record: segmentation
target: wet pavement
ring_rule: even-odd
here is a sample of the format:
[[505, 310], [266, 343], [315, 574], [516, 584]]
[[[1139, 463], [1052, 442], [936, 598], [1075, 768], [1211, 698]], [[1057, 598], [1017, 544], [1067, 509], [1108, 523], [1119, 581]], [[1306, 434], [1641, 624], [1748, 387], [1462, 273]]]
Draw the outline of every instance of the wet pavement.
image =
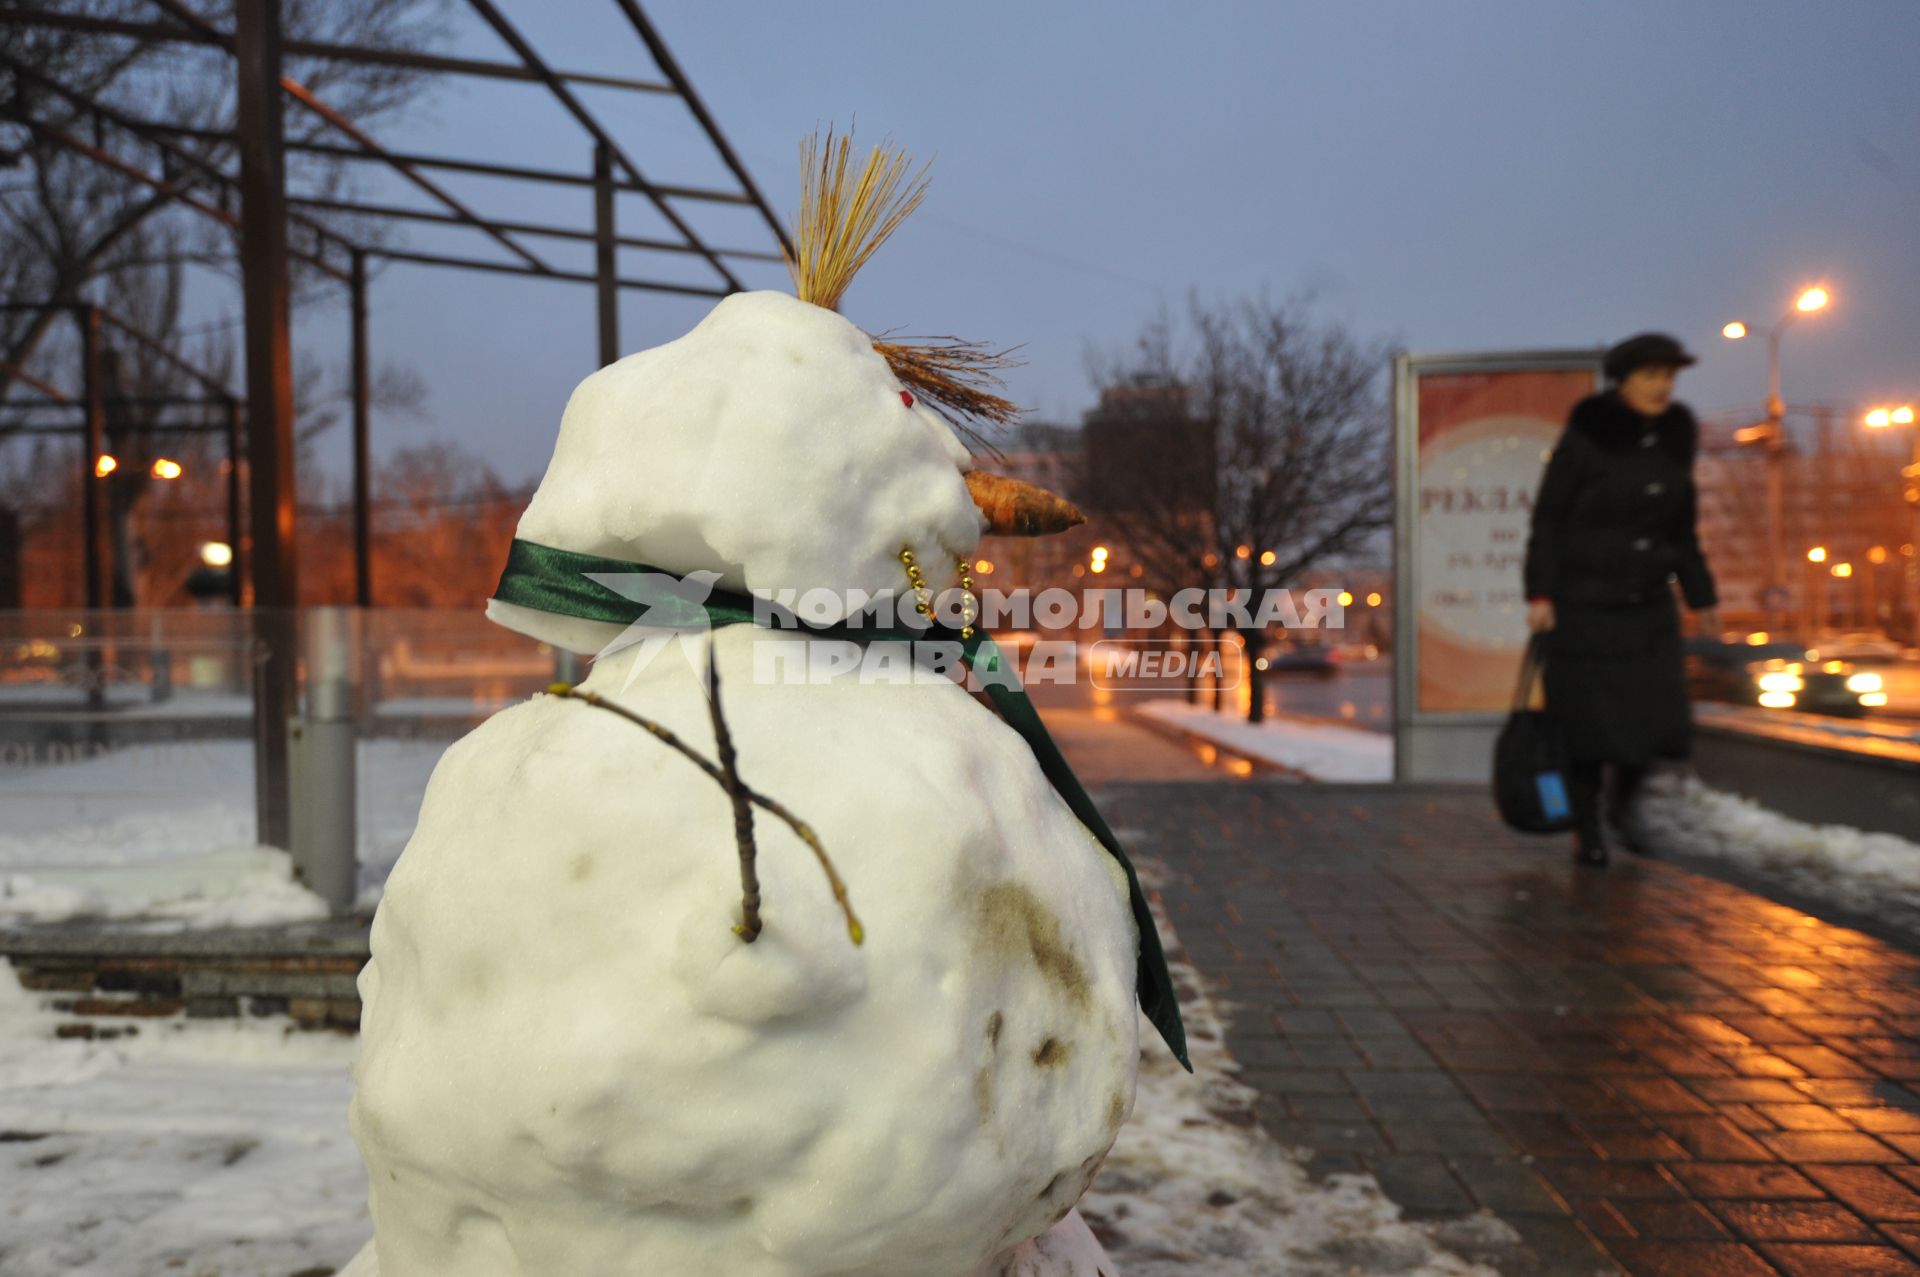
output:
[[1163, 900], [1190, 956], [1232, 1007], [1231, 1049], [1262, 1096], [1262, 1124], [1278, 1139], [1310, 1149], [1313, 1171], [1367, 1170], [1410, 1213], [1445, 1217], [1487, 1207], [1521, 1231], [1526, 1254], [1503, 1272], [1658, 1274], [1920, 1274], [1920, 955], [1673, 864], [1625, 858], [1602, 873], [1574, 866], [1560, 838], [1535, 839], [1503, 830], [1479, 788], [1315, 785], [1260, 780], [1165, 784], [1108, 780], [1100, 801], [1125, 840], [1173, 871]]

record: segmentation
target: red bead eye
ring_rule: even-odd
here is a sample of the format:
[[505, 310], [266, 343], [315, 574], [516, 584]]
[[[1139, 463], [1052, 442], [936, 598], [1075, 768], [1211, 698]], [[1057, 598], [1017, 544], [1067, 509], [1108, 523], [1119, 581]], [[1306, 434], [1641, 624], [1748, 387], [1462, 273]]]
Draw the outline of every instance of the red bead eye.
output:
[[915, 401], [913, 396], [909, 391], [903, 390], [900, 393], [900, 397], [904, 405], [910, 408], [914, 406]]

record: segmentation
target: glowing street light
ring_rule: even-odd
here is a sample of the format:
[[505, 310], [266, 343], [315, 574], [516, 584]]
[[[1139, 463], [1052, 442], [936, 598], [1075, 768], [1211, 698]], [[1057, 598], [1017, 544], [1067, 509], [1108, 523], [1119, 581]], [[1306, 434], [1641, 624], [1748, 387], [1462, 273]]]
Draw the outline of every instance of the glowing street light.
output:
[[234, 555], [230, 544], [218, 541], [207, 541], [200, 546], [199, 557], [204, 565], [214, 568], [225, 568], [232, 564]]
[[1830, 293], [1823, 287], [1815, 286], [1805, 289], [1796, 300], [1795, 307], [1800, 313], [1813, 313], [1826, 308], [1830, 303]]
[[95, 476], [103, 478], [115, 471], [118, 467], [118, 460], [110, 454], [101, 454], [96, 460], [94, 471]]
[[1379, 607], [1382, 601], [1382, 595], [1378, 592], [1370, 592], [1366, 597], [1366, 602], [1369, 607]]
[[1891, 425], [1891, 410], [1887, 408], [1876, 408], [1867, 412], [1864, 417], [1864, 424], [1870, 428], [1884, 428]]
[[1808, 561], [1815, 564], [1825, 562], [1828, 556], [1827, 549], [1823, 546], [1817, 546], [1808, 550], [1807, 557]]
[[1250, 557], [1252, 552], [1248, 545], [1242, 544], [1236, 547], [1235, 554], [1237, 558], [1244, 560]]
[[1275, 562], [1277, 557], [1274, 551], [1268, 550], [1261, 553], [1259, 560], [1262, 566], [1272, 566]]
[[179, 478], [183, 472], [181, 464], [168, 458], [158, 458], [152, 464], [150, 472], [152, 477], [163, 480], [171, 480]]
[[1842, 562], [1832, 565], [1830, 570], [1832, 575], [1838, 578], [1850, 578], [1853, 573], [1853, 565], [1849, 562]]
[[1909, 404], [1892, 409], [1890, 416], [1892, 424], [1899, 425], [1912, 425], [1915, 421], [1915, 409]]
[[1734, 321], [1725, 325], [1722, 330], [1723, 336], [1730, 340], [1739, 340], [1744, 338], [1748, 331], [1745, 323]]
[[1342, 590], [1337, 597], [1338, 604], [1344, 608], [1352, 605], [1354, 598], [1351, 592]]

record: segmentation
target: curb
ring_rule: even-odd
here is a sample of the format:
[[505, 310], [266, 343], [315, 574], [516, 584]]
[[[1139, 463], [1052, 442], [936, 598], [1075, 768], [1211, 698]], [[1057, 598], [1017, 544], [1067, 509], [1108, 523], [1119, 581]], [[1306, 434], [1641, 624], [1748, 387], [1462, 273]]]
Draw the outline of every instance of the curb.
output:
[[1313, 778], [1305, 773], [1268, 760], [1200, 733], [1168, 723], [1133, 709], [1123, 710], [1127, 721], [1197, 751], [1203, 748], [1211, 748], [1222, 758], [1247, 763], [1255, 774], [1297, 781], [1309, 781]]

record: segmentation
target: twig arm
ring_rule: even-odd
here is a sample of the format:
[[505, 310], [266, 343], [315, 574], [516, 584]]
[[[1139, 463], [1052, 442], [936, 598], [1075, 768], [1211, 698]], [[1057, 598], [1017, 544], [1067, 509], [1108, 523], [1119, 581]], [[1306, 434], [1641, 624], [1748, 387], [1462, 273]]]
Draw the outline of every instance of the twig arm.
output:
[[[847, 922], [849, 936], [857, 946], [864, 943], [864, 928], [852, 908], [847, 890], [817, 834], [782, 804], [738, 782], [740, 795], [782, 821], [812, 850], [828, 879], [835, 899], [840, 905]], [[600, 696], [564, 683], [553, 683], [546, 690], [556, 697], [577, 700], [612, 713], [642, 728], [684, 756], [710, 778], [734, 795], [721, 768], [701, 755], [669, 729]], [[736, 830], [738, 824], [736, 801]]]

